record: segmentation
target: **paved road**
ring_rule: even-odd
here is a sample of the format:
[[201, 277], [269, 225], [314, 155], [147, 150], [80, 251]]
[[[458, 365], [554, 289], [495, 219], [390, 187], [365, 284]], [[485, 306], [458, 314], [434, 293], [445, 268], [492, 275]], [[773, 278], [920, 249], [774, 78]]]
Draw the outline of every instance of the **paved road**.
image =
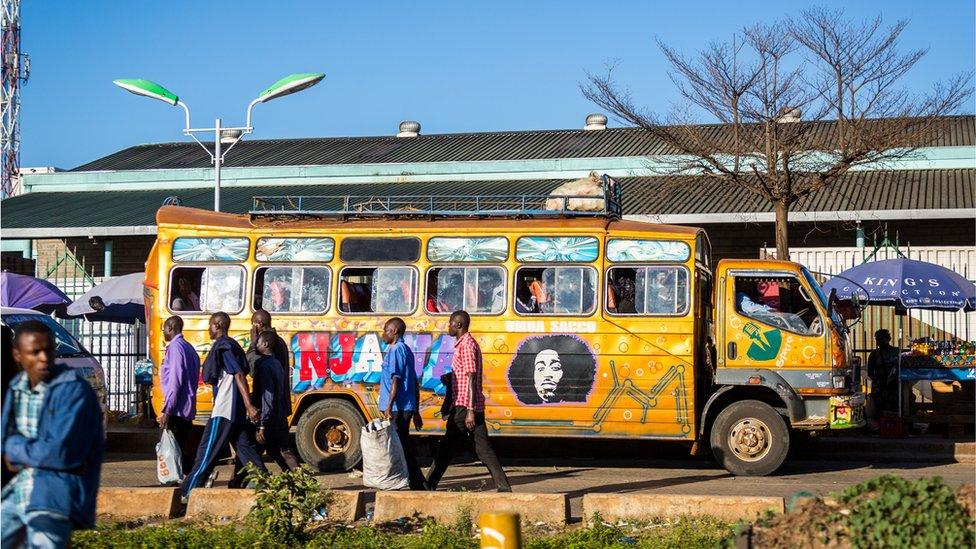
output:
[[[501, 441], [498, 449], [515, 492], [569, 493], [572, 515], [579, 519], [582, 494], [587, 492], [618, 493], [642, 491], [665, 494], [790, 496], [802, 490], [818, 494], [826, 494], [881, 474], [893, 474], [911, 478], [939, 476], [954, 485], [976, 482], [976, 472], [970, 463], [872, 463], [832, 460], [822, 455], [813, 459], [796, 456], [787, 463], [776, 476], [760, 478], [736, 477], [717, 467], [711, 459], [684, 457], [669, 445], [645, 445], [637, 448], [640, 455], [654, 455], [654, 458], [635, 458], [634, 447], [628, 445], [627, 457], [610, 457], [592, 458], [587, 455], [615, 455], [602, 449], [594, 454], [591, 447], [565, 448], [563, 453], [570, 456], [553, 459], [552, 448], [527, 451], [520, 441]], [[155, 460], [145, 455], [108, 454], [102, 475], [102, 486], [155, 486]], [[439, 488], [445, 490], [480, 490], [493, 488], [486, 469], [479, 463], [457, 463], [449, 469]], [[361, 479], [345, 472], [320, 475], [321, 485], [335, 489], [361, 489]], [[218, 485], [230, 477], [230, 466], [220, 467]], [[523, 450], [519, 455], [530, 455], [518, 459], [504, 458], [513, 454], [514, 445]]]

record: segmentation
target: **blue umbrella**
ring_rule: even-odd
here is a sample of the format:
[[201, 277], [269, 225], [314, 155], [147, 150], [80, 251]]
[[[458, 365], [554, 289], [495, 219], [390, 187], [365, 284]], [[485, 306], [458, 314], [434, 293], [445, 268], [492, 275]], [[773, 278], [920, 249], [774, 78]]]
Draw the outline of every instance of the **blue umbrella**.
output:
[[97, 321], [104, 321], [131, 324], [137, 319], [145, 324], [143, 289], [144, 273], [139, 272], [127, 275], [106, 279], [75, 300], [67, 309], [68, 315], [76, 317], [83, 316], [86, 320]]
[[12, 307], [37, 310], [46, 314], [53, 312], [60, 316], [64, 315], [66, 307], [71, 303], [71, 299], [51, 282], [30, 276], [17, 274], [4, 271], [0, 275], [0, 305], [7, 307]]
[[951, 270], [935, 264], [902, 258], [865, 263], [844, 271], [834, 276], [822, 286], [826, 294], [836, 289], [838, 299], [852, 299], [855, 294], [858, 300], [872, 304], [888, 305], [906, 309], [920, 309], [954, 311], [962, 310], [969, 311], [976, 310], [976, 284]]

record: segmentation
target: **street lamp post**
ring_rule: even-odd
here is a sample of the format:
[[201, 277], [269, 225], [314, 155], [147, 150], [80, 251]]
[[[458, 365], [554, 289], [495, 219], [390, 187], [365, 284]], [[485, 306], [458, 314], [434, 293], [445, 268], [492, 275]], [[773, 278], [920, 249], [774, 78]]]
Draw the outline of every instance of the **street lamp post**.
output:
[[[219, 117], [212, 128], [191, 128], [189, 107], [174, 93], [157, 83], [142, 79], [121, 79], [113, 81], [115, 85], [134, 94], [163, 101], [171, 105], [183, 107], [185, 114], [185, 126], [182, 132], [201, 145], [210, 157], [214, 168], [214, 211], [220, 211], [220, 170], [225, 156], [245, 135], [254, 131], [251, 123], [252, 109], [258, 104], [304, 90], [320, 82], [326, 76], [321, 73], [299, 73], [284, 77], [261, 92], [247, 107], [245, 126], [238, 127], [223, 127]], [[214, 149], [213, 153], [195, 134], [214, 132]], [[225, 149], [221, 146], [225, 143], [229, 146]]]

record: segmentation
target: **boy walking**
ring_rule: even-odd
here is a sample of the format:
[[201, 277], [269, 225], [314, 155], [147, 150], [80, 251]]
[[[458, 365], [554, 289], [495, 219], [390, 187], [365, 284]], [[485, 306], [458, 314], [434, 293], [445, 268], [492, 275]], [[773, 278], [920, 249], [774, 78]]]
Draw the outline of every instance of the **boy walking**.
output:
[[259, 411], [259, 417], [256, 441], [263, 446], [269, 457], [285, 472], [298, 467], [298, 461], [289, 448], [288, 412], [282, 394], [290, 394], [285, 387], [286, 381], [283, 368], [273, 354], [278, 337], [272, 330], [259, 333], [254, 347], [258, 357], [254, 362], [253, 378], [254, 382], [252, 401]]
[[68, 547], [73, 528], [89, 528], [94, 525], [96, 496], [99, 483], [104, 441], [101, 409], [96, 395], [80, 371], [55, 362], [55, 339], [50, 327], [39, 321], [25, 321], [17, 326], [13, 342], [13, 356], [23, 369], [12, 381], [3, 401], [2, 416], [2, 460], [4, 470], [16, 474], [2, 492], [2, 545], [3, 549], [25, 546], [36, 547]]
[[410, 434], [410, 426], [411, 420], [418, 430], [422, 428], [423, 423], [419, 413], [419, 382], [416, 374], [414, 354], [403, 340], [406, 328], [404, 321], [398, 317], [393, 317], [386, 322], [382, 336], [383, 340], [389, 345], [382, 365], [379, 407], [385, 418], [394, 422], [407, 465], [411, 490], [425, 490], [426, 483], [422, 472], [417, 462], [415, 446]]
[[188, 498], [191, 491], [202, 483], [210, 476], [221, 452], [229, 443], [234, 449], [238, 460], [243, 464], [251, 463], [266, 472], [256, 447], [253, 422], [258, 421], [258, 410], [251, 404], [246, 377], [247, 363], [244, 351], [238, 343], [227, 335], [230, 324], [230, 317], [224, 311], [212, 314], [209, 325], [209, 334], [214, 342], [203, 365], [203, 381], [213, 386], [213, 409], [197, 451], [195, 463], [191, 472], [185, 476], [181, 487], [184, 499]]
[[469, 332], [470, 318], [467, 312], [460, 310], [453, 313], [450, 318], [448, 332], [456, 340], [452, 363], [451, 393], [454, 399], [452, 408], [445, 418], [447, 422], [446, 433], [442, 439], [427, 478], [427, 488], [434, 491], [459, 446], [467, 444], [472, 438], [477, 456], [487, 467], [499, 492], [511, 492], [510, 484], [489, 441], [484, 414], [485, 401], [482, 390], [483, 374], [482, 357], [479, 345]]

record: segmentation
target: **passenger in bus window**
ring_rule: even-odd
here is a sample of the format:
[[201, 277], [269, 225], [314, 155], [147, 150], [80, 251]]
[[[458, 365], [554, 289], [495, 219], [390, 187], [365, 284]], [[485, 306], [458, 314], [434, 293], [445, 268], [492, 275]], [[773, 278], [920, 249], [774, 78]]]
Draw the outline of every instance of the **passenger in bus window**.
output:
[[290, 292], [287, 282], [282, 278], [275, 278], [267, 286], [263, 302], [265, 307], [271, 311], [276, 312], [285, 311], [289, 310], [290, 298]]
[[676, 290], [674, 276], [674, 271], [670, 269], [662, 269], [652, 270], [648, 269], [647, 278], [649, 286], [647, 296], [647, 311], [651, 314], [671, 314], [675, 313], [675, 305], [674, 294]]
[[479, 283], [477, 291], [477, 312], [483, 312], [498, 313], [505, 309], [505, 305], [504, 284], [502, 278], [497, 269], [493, 268], [479, 270]]
[[616, 310], [610, 312], [615, 312], [619, 314], [637, 314], [635, 303], [635, 280], [633, 276], [624, 276], [619, 277], [617, 280], [615, 293], [616, 295]]
[[532, 294], [529, 281], [527, 279], [523, 279], [517, 283], [517, 289], [515, 299], [515, 308], [517, 313], [526, 314], [530, 314], [537, 313], [535, 298]]
[[198, 295], [199, 287], [195, 293], [191, 282], [187, 277], [180, 276], [174, 279], [175, 293], [176, 294], [171, 303], [171, 309], [175, 311], [200, 311], [200, 300]]

